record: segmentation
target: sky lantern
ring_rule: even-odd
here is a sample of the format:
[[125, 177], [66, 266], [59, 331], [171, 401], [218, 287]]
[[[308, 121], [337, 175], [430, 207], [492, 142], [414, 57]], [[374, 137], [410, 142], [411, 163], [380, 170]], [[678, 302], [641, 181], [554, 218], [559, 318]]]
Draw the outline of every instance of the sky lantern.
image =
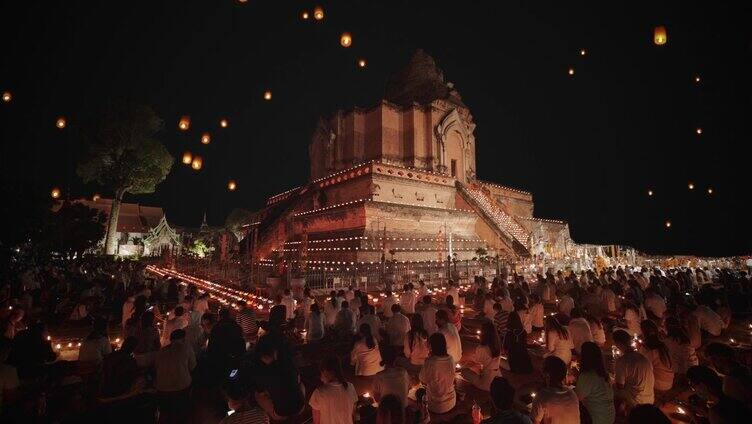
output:
[[344, 47], [347, 48], [351, 46], [352, 44], [352, 37], [350, 33], [346, 32], [344, 32], [341, 36], [340, 40], [340, 44]]
[[575, 72], [574, 68], [569, 68], [568, 71], [568, 75], [573, 76]]
[[208, 145], [211, 141], [211, 137], [209, 133], [207, 132], [208, 133], [204, 133], [201, 137], [201, 143], [205, 145]]
[[585, 56], [587, 52], [586, 49], [581, 49], [580, 51], [580, 55], [583, 56]]
[[101, 199], [101, 195], [97, 193], [95, 193], [92, 198], [93, 201], [96, 202]]
[[264, 99], [268, 101], [272, 99], [272, 92], [268, 90], [264, 92], [263, 97]]
[[648, 190], [648, 196], [652, 197], [654, 194], [653, 190]]
[[191, 152], [189, 151], [187, 151], [183, 153], [182, 159], [182, 163], [188, 165], [190, 165], [191, 164], [193, 160], [193, 156]]
[[222, 118], [219, 122], [221, 128], [227, 128], [228, 126], [228, 120], [224, 118]]
[[657, 45], [663, 45], [667, 43], [667, 32], [665, 26], [656, 26], [654, 30], [654, 43]]
[[191, 163], [191, 167], [195, 170], [199, 170], [202, 168], [203, 162], [201, 156], [195, 156], [192, 161]]
[[234, 180], [230, 180], [228, 183], [227, 188], [228, 186], [228, 190], [232, 191], [236, 190], [237, 186], [237, 184]]
[[712, 187], [710, 187], [707, 189], [707, 193], [710, 195], [712, 195], [714, 191]]
[[61, 195], [61, 191], [58, 187], [54, 187], [51, 191], [50, 194], [53, 199], [58, 199]]
[[701, 80], [701, 77], [699, 75], [695, 75], [694, 78], [694, 82], [699, 84]]
[[314, 10], [313, 15], [315, 20], [319, 21], [323, 20], [324, 16], [324, 12], [322, 7], [318, 6], [314, 8]]
[[358, 60], [358, 67], [363, 68], [365, 68], [367, 64], [366, 60], [362, 58]]
[[695, 131], [697, 135], [702, 135], [703, 131], [704, 130], [700, 127], [697, 127]]
[[179, 129], [183, 131], [187, 131], [190, 127], [190, 117], [186, 116], [182, 116], [179, 121], [178, 125]]
[[12, 99], [12, 94], [8, 91], [4, 91], [2, 95], [2, 98], [3, 102], [9, 103]]
[[694, 190], [695, 187], [693, 183], [691, 182], [689, 182], [688, 185], [688, 189], [690, 190]]
[[301, 18], [304, 20], [308, 20], [309, 18], [309, 13], [307, 11], [303, 11], [301, 15]]
[[665, 227], [668, 229], [669, 228], [671, 228], [672, 224], [670, 220], [667, 220], [665, 223]]
[[57, 119], [55, 125], [58, 129], [63, 129], [66, 127], [67, 123], [66, 118], [64, 117], [60, 117], [58, 118]]

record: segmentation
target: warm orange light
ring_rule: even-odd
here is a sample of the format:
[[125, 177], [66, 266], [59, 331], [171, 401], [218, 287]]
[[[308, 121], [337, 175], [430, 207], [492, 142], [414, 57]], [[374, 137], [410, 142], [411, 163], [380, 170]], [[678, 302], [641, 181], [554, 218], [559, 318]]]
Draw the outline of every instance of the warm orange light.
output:
[[92, 198], [93, 201], [95, 202], [101, 199], [101, 196], [98, 194], [94, 194]]
[[66, 127], [67, 123], [65, 117], [60, 117], [57, 119], [55, 124], [58, 129], [63, 129]]
[[194, 170], [200, 170], [202, 167], [203, 162], [201, 156], [195, 156], [192, 161], [191, 166]]
[[207, 145], [211, 142], [211, 138], [209, 133], [204, 133], [201, 137], [201, 143], [205, 145]]
[[2, 100], [7, 103], [11, 101], [12, 99], [12, 95], [10, 92], [6, 91], [2, 93]]
[[304, 20], [308, 20], [309, 18], [309, 13], [307, 11], [303, 11], [301, 15], [302, 19]]
[[364, 59], [359, 59], [358, 62], [358, 66], [361, 68], [365, 68], [367, 64], [366, 60]]
[[228, 183], [228, 190], [232, 191], [236, 190], [237, 186], [237, 184], [234, 180], [230, 180]]
[[671, 228], [672, 224], [670, 220], [667, 220], [665, 223], [665, 227], [667, 228]]
[[696, 128], [696, 134], [698, 135], [702, 135], [703, 131], [704, 130], [700, 127]]
[[270, 91], [265, 91], [263, 97], [267, 101], [272, 99], [272, 92]]
[[180, 118], [178, 125], [179, 129], [183, 131], [187, 131], [190, 127], [190, 117], [186, 116], [184, 116]]
[[656, 26], [654, 30], [654, 43], [657, 45], [663, 45], [667, 43], [667, 32], [665, 27], [663, 26]]
[[691, 182], [689, 183], [688, 184], [688, 189], [690, 190], [694, 190], [695, 187], [693, 183]]
[[193, 160], [193, 156], [191, 152], [189, 151], [187, 151], [183, 153], [182, 159], [182, 163], [188, 165], [190, 165], [191, 164]]
[[221, 119], [219, 123], [221, 128], [227, 128], [228, 126], [228, 120], [223, 118], [224, 119]]
[[346, 32], [341, 35], [340, 42], [342, 46], [346, 48], [351, 46], [352, 44], [352, 36], [347, 32]]
[[54, 199], [58, 199], [61, 195], [61, 191], [59, 188], [55, 187], [51, 190], [51, 197]]
[[694, 80], [696, 83], [700, 83], [701, 79], [702, 78], [698, 75], [695, 75]]
[[568, 75], [573, 76], [575, 72], [574, 68], [569, 68], [568, 71]]
[[654, 193], [653, 190], [648, 190], [648, 196], [651, 196], [652, 197]]
[[707, 189], [707, 193], [710, 195], [712, 195], [714, 191], [712, 187]]
[[580, 55], [583, 56], [585, 56], [587, 52], [586, 51], [585, 49], [581, 49], [580, 51]]
[[314, 8], [314, 19], [321, 21], [324, 17], [324, 13], [323, 8], [322, 8], [318, 6]]

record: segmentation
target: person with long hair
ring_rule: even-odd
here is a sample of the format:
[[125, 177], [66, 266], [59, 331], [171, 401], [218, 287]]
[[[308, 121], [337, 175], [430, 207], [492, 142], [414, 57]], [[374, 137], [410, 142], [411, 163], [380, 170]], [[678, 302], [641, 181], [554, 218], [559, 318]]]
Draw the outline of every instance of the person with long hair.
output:
[[614, 395], [605, 366], [600, 348], [593, 342], [584, 342], [581, 347], [580, 370], [576, 384], [575, 391], [579, 399], [588, 411], [593, 424], [612, 424], [615, 419]]
[[484, 321], [481, 328], [480, 343], [476, 348], [470, 362], [477, 370], [465, 366], [461, 371], [461, 376], [477, 388], [484, 391], [489, 391], [491, 383], [495, 377], [500, 376], [501, 345], [498, 334], [493, 324], [489, 321]]
[[520, 374], [529, 374], [533, 372], [532, 362], [527, 347], [527, 334], [524, 328], [518, 313], [514, 310], [509, 316], [506, 335], [504, 339], [504, 346], [508, 356], [506, 362], [503, 358], [500, 362], [501, 367], [508, 371]]
[[666, 330], [667, 336], [662, 340], [668, 350], [671, 361], [671, 366], [675, 375], [684, 375], [689, 367], [699, 364], [698, 356], [694, 348], [691, 344], [689, 337], [678, 319], [670, 316], [665, 321]]
[[448, 313], [448, 322], [456, 327], [457, 331], [459, 332], [462, 326], [461, 319], [462, 319], [461, 312], [454, 304], [454, 299], [452, 295], [447, 295], [445, 299], [445, 304], [443, 309]]
[[423, 365], [426, 359], [429, 355], [428, 334], [424, 327], [422, 316], [419, 314], [415, 314], [411, 316], [410, 330], [405, 336], [403, 352], [405, 356], [409, 361], [410, 365], [418, 367]]
[[358, 339], [355, 343], [351, 352], [350, 359], [351, 365], [355, 365], [355, 376], [369, 376], [377, 374], [384, 369], [381, 356], [378, 345], [371, 332], [369, 324], [362, 324], [359, 329], [358, 334]]
[[550, 316], [545, 320], [546, 334], [546, 345], [548, 349], [548, 353], [547, 356], [558, 356], [568, 367], [572, 357], [572, 349], [574, 349], [574, 345], [570, 333], [566, 327], [561, 324], [556, 316]]
[[660, 332], [654, 321], [650, 320], [644, 320], [641, 324], [641, 328], [645, 339], [641, 351], [652, 363], [655, 382], [654, 385], [654, 390], [664, 392], [671, 389], [673, 386], [674, 375], [669, 350], [660, 338]]
[[449, 320], [449, 315], [447, 310], [442, 309], [436, 313], [436, 322], [438, 329], [438, 333], [441, 333], [444, 337], [445, 343], [448, 347], [447, 350], [457, 364], [462, 359], [462, 345], [458, 330]]
[[578, 397], [573, 391], [564, 385], [568, 367], [561, 359], [555, 356], [550, 356], [544, 359], [543, 368], [543, 374], [546, 384], [539, 392], [533, 401], [530, 414], [533, 423], [560, 424], [580, 424], [580, 413]]
[[438, 332], [429, 337], [429, 343], [431, 347], [431, 355], [426, 360], [419, 374], [419, 380], [425, 385], [427, 393], [428, 409], [431, 413], [438, 414], [442, 414], [447, 412], [454, 408], [456, 404], [456, 394], [454, 385], [455, 377], [455, 362], [452, 357], [448, 354], [446, 339], [442, 333]]
[[339, 359], [335, 356], [331, 356], [324, 359], [320, 366], [320, 379], [323, 384], [314, 390], [309, 401], [312, 411], [313, 424], [352, 424], [355, 407], [358, 397], [353, 384], [347, 381], [344, 376]]

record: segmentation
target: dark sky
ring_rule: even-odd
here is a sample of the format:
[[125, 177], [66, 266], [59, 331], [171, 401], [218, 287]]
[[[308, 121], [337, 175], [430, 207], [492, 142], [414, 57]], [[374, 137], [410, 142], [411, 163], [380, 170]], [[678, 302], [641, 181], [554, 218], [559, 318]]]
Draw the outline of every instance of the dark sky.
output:
[[[533, 192], [536, 216], [568, 220], [575, 241], [630, 244], [645, 251], [713, 255], [743, 254], [752, 252], [750, 146], [752, 139], [752, 9], [751, 2], [706, 2], [418, 1], [355, 0], [318, 2], [270, 0], [138, 1], [2, 1], [0, 91], [12, 91], [13, 102], [0, 104], [3, 183], [22, 183], [30, 190], [46, 190], [58, 185], [72, 196], [111, 195], [100, 188], [84, 186], [73, 170], [81, 148], [80, 129], [110, 99], [127, 98], [152, 106], [166, 122], [161, 137], [178, 162], [154, 195], [127, 196], [125, 200], [163, 206], [171, 222], [197, 227], [205, 210], [211, 224], [220, 225], [234, 207], [259, 208], [267, 197], [308, 181], [307, 146], [318, 116], [354, 106], [369, 107], [381, 99], [387, 75], [404, 65], [415, 48], [431, 53], [462, 95], [475, 118], [478, 177]], [[204, 169], [198, 173], [178, 163], [185, 149], [204, 155]], [[327, 15], [322, 22], [300, 20], [302, 10], [311, 10], [319, 3]], [[652, 43], [653, 26], [666, 25], [669, 43], [659, 48]], [[353, 33], [352, 48], [340, 48], [339, 36], [344, 30]], [[191, 115], [191, 131], [176, 130], [180, 115]], [[57, 116], [66, 115], [70, 125], [61, 132], [53, 126]], [[198, 143], [204, 130], [214, 137], [209, 147]], [[238, 191], [225, 190], [229, 178], [238, 180]], [[217, 120], [227, 116], [230, 127], [220, 131]], [[261, 98], [265, 89], [274, 91], [271, 103]], [[366, 69], [355, 67], [360, 56], [369, 61]], [[669, 231], [663, 226], [667, 218], [674, 224]], [[699, 125], [705, 131], [699, 138], [694, 131]]]

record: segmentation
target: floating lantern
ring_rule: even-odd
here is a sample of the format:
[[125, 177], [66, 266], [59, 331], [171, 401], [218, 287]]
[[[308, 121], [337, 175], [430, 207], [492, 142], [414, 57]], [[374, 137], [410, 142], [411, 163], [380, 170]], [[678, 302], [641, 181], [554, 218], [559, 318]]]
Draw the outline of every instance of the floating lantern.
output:
[[690, 190], [694, 190], [695, 187], [693, 183], [691, 182], [689, 182], [688, 185], [688, 189]]
[[237, 186], [236, 182], [234, 180], [230, 180], [228, 183], [228, 190], [232, 191], [236, 190]]
[[667, 228], [671, 228], [672, 224], [671, 221], [666, 221], [665, 223], [665, 227]]
[[341, 35], [340, 42], [341, 46], [346, 48], [350, 47], [352, 43], [352, 36], [347, 32], [346, 32]]
[[651, 196], [652, 197], [654, 193], [652, 190], [648, 190], [648, 196]]
[[6, 91], [2, 93], [2, 100], [7, 103], [11, 101], [12, 100], [12, 96], [10, 92]]
[[309, 13], [307, 11], [303, 11], [301, 15], [301, 18], [304, 20], [308, 20], [309, 18]]
[[58, 350], [62, 348], [62, 345], [59, 343], [55, 346], [57, 350], [58, 348]]
[[183, 153], [182, 159], [182, 163], [188, 165], [189, 165], [192, 163], [193, 159], [192, 153], [188, 151], [187, 151]]
[[569, 68], [568, 71], [568, 75], [573, 76], [575, 72], [574, 68]]
[[184, 116], [180, 118], [178, 125], [179, 129], [183, 131], [187, 131], [190, 127], [190, 119], [188, 116]]
[[657, 45], [663, 45], [667, 43], [667, 32], [665, 27], [663, 26], [656, 26], [654, 30], [654, 43]]
[[703, 131], [704, 130], [700, 127], [696, 128], [696, 134], [698, 135], [702, 135]]
[[365, 59], [359, 59], [358, 62], [358, 67], [363, 68], [365, 68], [367, 63]]
[[319, 20], [317, 21], [323, 20], [324, 16], [324, 12], [322, 7], [318, 6], [314, 8], [314, 10], [313, 15], [315, 20]]
[[587, 52], [586, 51], [585, 49], [581, 49], [580, 51], [580, 55], [583, 56], [585, 56]]
[[712, 195], [714, 191], [712, 187], [707, 189], [707, 193], [710, 195]]
[[211, 139], [210, 134], [208, 133], [204, 133], [201, 137], [201, 143], [205, 145], [207, 145], [210, 143]]
[[228, 126], [228, 120], [224, 118], [220, 120], [220, 127], [223, 128], [227, 128]]
[[55, 187], [51, 190], [51, 197], [54, 199], [58, 199], [61, 195], [61, 191], [59, 188]]
[[203, 162], [201, 157], [199, 156], [195, 156], [192, 161], [191, 163], [191, 167], [195, 170], [200, 170], [202, 167]]
[[92, 198], [93, 201], [95, 202], [99, 200], [100, 200], [101, 197], [100, 194], [94, 194]]
[[272, 96], [272, 92], [267, 90], [267, 91], [264, 92], [263, 98], [268, 101], [269, 100], [271, 100]]
[[702, 78], [698, 75], [695, 75], [694, 80], [695, 83], [700, 83], [701, 79]]
[[67, 123], [65, 117], [60, 117], [57, 119], [55, 124], [58, 129], [63, 129], [66, 127]]

